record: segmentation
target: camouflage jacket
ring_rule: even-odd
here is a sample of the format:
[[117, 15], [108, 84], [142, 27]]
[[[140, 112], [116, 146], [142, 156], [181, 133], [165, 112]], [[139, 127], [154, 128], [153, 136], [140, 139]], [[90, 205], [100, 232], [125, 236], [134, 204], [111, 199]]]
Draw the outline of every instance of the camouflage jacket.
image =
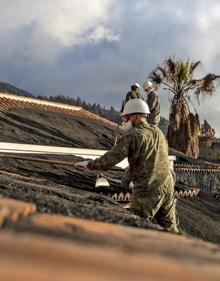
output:
[[126, 102], [132, 99], [140, 99], [144, 100], [143, 96], [139, 93], [141, 92], [135, 91], [129, 91], [126, 95], [126, 96], [122, 103], [121, 110], [120, 112], [123, 112], [124, 106]]
[[147, 118], [147, 121], [151, 124], [155, 126], [159, 126], [158, 125], [160, 121], [160, 103], [158, 95], [153, 91], [149, 93], [147, 97], [147, 101], [146, 101], [149, 107], [150, 113]]
[[115, 147], [99, 158], [89, 162], [88, 169], [107, 170], [127, 157], [129, 163], [131, 178], [134, 184], [134, 194], [153, 191], [160, 193], [173, 192], [173, 180], [169, 165], [168, 152], [168, 147], [166, 139], [161, 130], [157, 127], [149, 125], [147, 121], [143, 121], [131, 129], [120, 139]]

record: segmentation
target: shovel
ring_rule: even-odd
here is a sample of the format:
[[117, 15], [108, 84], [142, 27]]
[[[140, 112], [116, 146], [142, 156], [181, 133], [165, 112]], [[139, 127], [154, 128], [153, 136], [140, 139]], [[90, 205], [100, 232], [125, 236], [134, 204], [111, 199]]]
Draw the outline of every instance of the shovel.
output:
[[98, 173], [95, 184], [95, 188], [103, 187], [107, 187], [107, 186], [109, 187], [110, 185], [108, 181], [104, 176], [104, 175], [100, 173], [99, 175]]
[[[11, 159], [24, 160], [38, 162], [62, 165], [72, 166], [84, 172], [90, 172], [88, 173], [92, 172], [83, 168], [82, 170], [80, 167], [76, 167], [74, 163], [73, 163], [62, 161], [47, 160], [43, 159], [27, 157], [18, 156], [6, 155], [0, 155], [3, 159]], [[95, 186], [96, 188], [101, 187], [109, 187], [110, 185], [108, 181], [101, 172], [97, 176]]]
[[[75, 164], [73, 163], [62, 161], [47, 160], [43, 159], [27, 157], [18, 156], [6, 155], [1, 155], [0, 153], [0, 155], [2, 158], [3, 159], [11, 159], [24, 160], [28, 161], [39, 162], [53, 164], [72, 166], [76, 168], [85, 172], [90, 172], [88, 169], [88, 171], [84, 169], [80, 169], [79, 167], [75, 167]], [[97, 176], [95, 186], [96, 188], [101, 187], [109, 187], [110, 185], [108, 181], [104, 176], [103, 174], [99, 173]]]
[[113, 148], [115, 147], [117, 143], [118, 137], [120, 127], [119, 123], [117, 126], [115, 139], [114, 143]]

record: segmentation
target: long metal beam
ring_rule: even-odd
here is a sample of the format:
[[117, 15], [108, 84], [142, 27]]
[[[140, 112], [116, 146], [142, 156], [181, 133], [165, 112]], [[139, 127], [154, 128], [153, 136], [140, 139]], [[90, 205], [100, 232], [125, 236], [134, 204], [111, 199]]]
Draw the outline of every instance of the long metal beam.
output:
[[[93, 159], [93, 160], [103, 155], [108, 151], [106, 150], [89, 149], [79, 148], [64, 147], [50, 146], [35, 145], [29, 144], [20, 144], [16, 143], [0, 142], [0, 152], [2, 153], [35, 154], [52, 154], [69, 155], [73, 155], [81, 157], [85, 159]], [[125, 168], [128, 166], [128, 162], [127, 158], [122, 161], [115, 166], [123, 168]], [[172, 170], [173, 168], [173, 161], [175, 161], [177, 157], [173, 156], [169, 156], [170, 164]]]
[[0, 142], [0, 152], [13, 153], [33, 153], [42, 154], [40, 153], [47, 154], [63, 154], [82, 155], [86, 155], [94, 156], [98, 157], [103, 155], [107, 150], [88, 149], [80, 148], [65, 147], [51, 146], [36, 145], [30, 144], [9, 143], [7, 142]]
[[[3, 153], [34, 154], [50, 154], [69, 155], [73, 155], [81, 157], [85, 159], [93, 159], [93, 160], [103, 155], [108, 151], [106, 150], [87, 149], [81, 148], [62, 147], [52, 146], [44, 146], [40, 145], [24, 144], [12, 143], [0, 142], [0, 152]], [[127, 158], [122, 161], [115, 166], [123, 168], [127, 168], [128, 164]]]

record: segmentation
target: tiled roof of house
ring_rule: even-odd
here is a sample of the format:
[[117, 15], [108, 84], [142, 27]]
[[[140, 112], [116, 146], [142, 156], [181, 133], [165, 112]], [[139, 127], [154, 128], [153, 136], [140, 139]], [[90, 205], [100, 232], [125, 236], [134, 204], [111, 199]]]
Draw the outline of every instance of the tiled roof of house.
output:
[[0, 114], [5, 114], [9, 109], [16, 108], [34, 108], [47, 111], [52, 111], [61, 113], [69, 115], [84, 117], [101, 121], [108, 124], [113, 126], [117, 126], [118, 125], [108, 120], [90, 112], [85, 110], [81, 107], [69, 105], [58, 103], [32, 98], [13, 95], [12, 94], [0, 93]]
[[173, 280], [180, 281], [184, 280], [195, 281], [218, 281], [220, 276], [218, 245], [162, 232], [122, 226], [53, 214], [37, 214], [35, 205], [16, 200], [0, 199], [0, 218], [4, 217], [3, 223], [7, 223], [14, 226], [20, 233], [14, 233], [7, 228], [0, 231], [0, 272], [2, 280], [40, 280], [47, 281], [52, 280], [56, 281], [61, 280], [66, 281], [70, 280], [123, 281], [139, 281], [146, 280], [159, 281]]

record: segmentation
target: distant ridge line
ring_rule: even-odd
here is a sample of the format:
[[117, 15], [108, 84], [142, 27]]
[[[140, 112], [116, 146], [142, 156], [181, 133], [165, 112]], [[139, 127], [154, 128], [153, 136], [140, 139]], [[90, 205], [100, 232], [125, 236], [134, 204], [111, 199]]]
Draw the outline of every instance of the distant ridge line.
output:
[[30, 93], [24, 90], [10, 84], [6, 82], [1, 82], [0, 80], [0, 92], [12, 94], [16, 95], [21, 96], [33, 97], [34, 96]]

